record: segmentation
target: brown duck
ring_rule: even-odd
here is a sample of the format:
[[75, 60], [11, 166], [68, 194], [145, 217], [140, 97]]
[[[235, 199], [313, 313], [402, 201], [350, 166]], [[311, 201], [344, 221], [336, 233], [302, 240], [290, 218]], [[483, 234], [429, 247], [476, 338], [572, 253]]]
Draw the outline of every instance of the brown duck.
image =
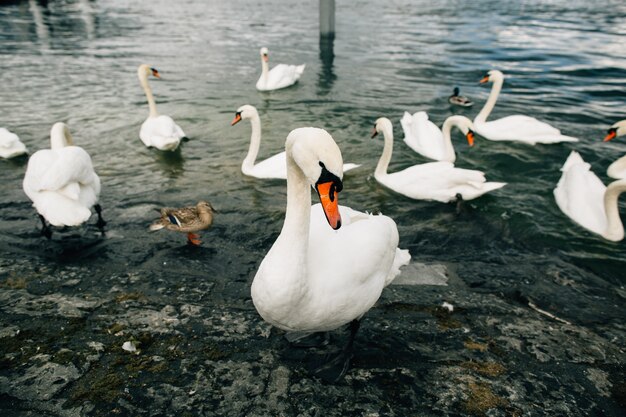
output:
[[207, 229], [213, 224], [213, 215], [215, 211], [211, 204], [205, 201], [199, 201], [195, 207], [171, 208], [160, 208], [161, 218], [150, 225], [150, 230], [155, 231], [165, 228], [169, 230], [187, 233], [188, 243], [198, 246], [201, 243], [199, 235], [194, 233], [203, 230]]

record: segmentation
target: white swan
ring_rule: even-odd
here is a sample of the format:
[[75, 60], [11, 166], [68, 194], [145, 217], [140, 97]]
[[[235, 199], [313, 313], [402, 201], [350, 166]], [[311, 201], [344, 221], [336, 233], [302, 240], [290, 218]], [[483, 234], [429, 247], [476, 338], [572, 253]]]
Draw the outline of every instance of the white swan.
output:
[[140, 134], [140, 138], [147, 147], [154, 147], [160, 150], [169, 151], [175, 150], [179, 146], [181, 139], [186, 136], [183, 131], [173, 120], [170, 116], [164, 115], [160, 115], [157, 113], [155, 101], [150, 87], [148, 83], [148, 77], [151, 73], [154, 77], [160, 78], [159, 72], [145, 64], [141, 64], [138, 68], [137, 72], [140, 83], [143, 88], [147, 98], [150, 112], [148, 117], [141, 126]]
[[[242, 172], [246, 175], [262, 179], [287, 179], [286, 155], [284, 151], [260, 162], [255, 164], [256, 159], [259, 151], [261, 138], [261, 122], [256, 107], [249, 105], [244, 105], [237, 109], [235, 116], [231, 123], [231, 126], [236, 124], [242, 120], [249, 119], [251, 123], [252, 130], [249, 149], [247, 154], [243, 161], [241, 168]], [[344, 172], [361, 166], [353, 163], [345, 163], [343, 167]]]
[[91, 215], [90, 207], [94, 206], [99, 216], [99, 225], [105, 223], [100, 216], [100, 208], [97, 204], [101, 188], [100, 179], [94, 170], [90, 156], [83, 148], [73, 145], [73, 140], [68, 128], [64, 123], [59, 122], [53, 125], [50, 134], [51, 149], [39, 150], [30, 157], [23, 182], [23, 190], [32, 201], [35, 208], [42, 217], [54, 226], [77, 226], [88, 220]]
[[[342, 188], [342, 159], [340, 151], [333, 139], [325, 130], [314, 128], [301, 128], [291, 131], [286, 140], [287, 170], [287, 206], [284, 223], [280, 234], [261, 263], [251, 286], [252, 300], [261, 317], [272, 325], [287, 331], [310, 332], [329, 331], [360, 318], [376, 303], [383, 289], [399, 272], [399, 268], [411, 260], [408, 251], [398, 249], [398, 230], [393, 220], [387, 216], [366, 214], [338, 205], [338, 193]], [[316, 189], [321, 202], [311, 207], [311, 185]]]
[[[486, 182], [484, 172], [457, 168], [451, 162], [433, 162], [412, 166], [401, 171], [389, 174], [387, 170], [392, 155], [393, 141], [393, 128], [389, 119], [382, 117], [377, 120], [375, 126], [372, 137], [382, 132], [384, 139], [384, 148], [374, 174], [377, 181], [388, 188], [410, 198], [422, 200], [431, 200], [446, 202], [457, 200], [459, 196], [465, 200], [470, 200], [478, 197], [485, 193], [500, 188], [506, 184], [498, 182]], [[456, 116], [449, 124], [454, 125], [467, 135], [471, 134], [471, 121], [463, 116]]]
[[[407, 112], [405, 112], [401, 120], [401, 124], [404, 132], [404, 142], [416, 152], [428, 158], [439, 161], [455, 162], [456, 156], [451, 140], [450, 133], [451, 127], [458, 116], [452, 116], [445, 120], [441, 130], [429, 120], [426, 112], [420, 111], [412, 115]], [[466, 136], [470, 146], [473, 146], [473, 133]]]
[[[622, 179], [626, 178], [626, 155], [625, 155], [618, 159], [609, 166], [607, 170], [607, 175], [612, 178], [618, 179]], [[620, 136], [626, 135], [626, 119], [616, 123], [610, 127], [604, 140], [604, 141], [608, 141]]]
[[0, 157], [8, 159], [21, 155], [26, 154], [27, 152], [26, 146], [21, 142], [19, 138], [16, 134], [11, 132], [5, 128], [0, 128]]
[[475, 132], [479, 134], [487, 139], [495, 141], [517, 141], [532, 144], [541, 143], [548, 144], [562, 142], [577, 142], [578, 138], [562, 135], [559, 130], [547, 124], [529, 116], [519, 115], [508, 116], [497, 120], [487, 122], [486, 119], [490, 114], [494, 107], [503, 84], [504, 77], [501, 71], [496, 70], [492, 70], [480, 80], [480, 83], [493, 82], [493, 86], [488, 99], [481, 111], [474, 119]]
[[561, 169], [562, 175], [554, 191], [554, 195], [558, 206], [564, 213], [578, 224], [610, 241], [621, 241], [624, 237], [624, 227], [619, 216], [618, 205], [618, 196], [626, 190], [626, 179], [622, 179], [612, 182], [607, 188], [601, 181], [590, 169], [590, 165], [584, 161], [576, 151], [572, 151]]
[[260, 51], [262, 67], [262, 73], [256, 84], [256, 88], [261, 91], [267, 91], [281, 89], [292, 85], [296, 83], [302, 74], [305, 68], [305, 64], [299, 65], [278, 64], [269, 71], [269, 50], [264, 46]]

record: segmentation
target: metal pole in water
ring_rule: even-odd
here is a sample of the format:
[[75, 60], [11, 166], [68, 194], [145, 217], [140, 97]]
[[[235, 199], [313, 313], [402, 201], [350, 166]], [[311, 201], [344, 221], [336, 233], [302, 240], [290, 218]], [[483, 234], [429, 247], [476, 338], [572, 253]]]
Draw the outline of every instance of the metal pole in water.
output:
[[335, 32], [335, 0], [319, 0], [319, 21], [320, 37], [325, 38], [334, 38]]

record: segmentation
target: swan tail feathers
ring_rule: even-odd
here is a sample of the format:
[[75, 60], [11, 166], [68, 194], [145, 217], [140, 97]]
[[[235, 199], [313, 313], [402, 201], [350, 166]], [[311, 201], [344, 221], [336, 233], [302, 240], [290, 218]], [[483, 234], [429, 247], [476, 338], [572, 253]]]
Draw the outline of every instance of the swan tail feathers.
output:
[[343, 169], [344, 173], [350, 170], [357, 168], [361, 166], [361, 164], [347, 163], [346, 162], [343, 166]]
[[70, 199], [63, 195], [52, 192], [40, 192], [33, 204], [38, 212], [53, 226], [77, 226], [83, 223], [89, 219], [91, 215], [90, 209], [81, 204], [77, 201]]
[[396, 248], [395, 257], [390, 271], [385, 281], [385, 286], [389, 285], [400, 273], [400, 269], [401, 267], [409, 264], [411, 257], [409, 251], [405, 249]]
[[573, 166], [579, 164], [583, 164], [587, 166], [589, 169], [590, 165], [583, 160], [579, 153], [575, 151], [571, 151], [571, 152], [566, 161], [561, 169], [562, 172], [566, 172], [570, 170]]

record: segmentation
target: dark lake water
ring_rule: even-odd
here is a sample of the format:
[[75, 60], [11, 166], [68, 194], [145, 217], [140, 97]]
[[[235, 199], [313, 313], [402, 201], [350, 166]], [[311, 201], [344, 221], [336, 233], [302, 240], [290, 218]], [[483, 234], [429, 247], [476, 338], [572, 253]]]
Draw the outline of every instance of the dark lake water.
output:
[[[230, 127], [236, 109], [245, 103], [258, 107], [262, 123], [261, 159], [282, 150], [285, 137], [294, 127], [311, 126], [326, 128], [339, 144], [345, 161], [363, 164], [345, 176], [340, 202], [362, 211], [381, 211], [399, 224], [401, 246], [410, 250], [414, 262], [446, 264], [474, 291], [499, 294], [510, 300], [530, 299], [568, 321], [590, 325], [624, 321], [626, 242], [610, 243], [572, 223], [557, 207], [552, 192], [560, 176], [559, 170], [572, 148], [577, 150], [606, 184], [606, 167], [626, 152], [626, 141], [601, 142], [608, 126], [626, 117], [626, 3], [617, 1], [453, 1], [377, 0], [337, 2], [335, 42], [319, 41], [317, 1], [249, 1], [28, 1], [0, 2], [0, 125], [17, 133], [31, 152], [49, 147], [49, 129], [55, 121], [67, 122], [77, 144], [89, 152], [102, 182], [101, 204], [108, 223], [106, 237], [100, 238], [93, 224], [74, 230], [56, 231], [51, 242], [39, 236], [39, 221], [21, 187], [27, 159], [0, 162], [0, 264], [7, 270], [22, 264], [26, 275], [49, 276], [72, 265], [92, 272], [80, 284], [94, 293], [109, 291], [114, 274], [139, 274], [141, 291], [176, 298], [176, 292], [158, 291], [178, 285], [201, 290], [209, 282], [219, 282], [221, 302], [249, 305], [249, 285], [257, 267], [281, 229], [287, 191], [284, 182], [248, 179], [239, 170], [250, 139], [249, 122]], [[436, 125], [455, 112], [474, 118], [489, 94], [490, 86], [477, 85], [484, 72], [495, 67], [505, 73], [505, 85], [491, 118], [515, 114], [535, 116], [580, 139], [579, 143], [532, 146], [478, 139], [470, 149], [459, 132], [453, 133], [458, 166], [485, 171], [489, 180], [508, 182], [506, 187], [460, 206], [411, 200], [385, 189], [374, 180], [373, 171], [382, 150], [382, 140], [369, 139], [375, 120], [384, 115], [392, 120], [396, 139], [390, 172], [427, 161], [405, 145], [399, 121], [404, 111], [426, 110]], [[137, 134], [149, 111], [135, 71], [142, 62], [159, 69], [162, 80], [150, 80], [160, 113], [171, 115], [191, 139], [173, 154], [145, 148]], [[186, 248], [183, 234], [147, 232], [157, 207], [191, 205], [205, 198], [218, 210], [213, 228], [203, 234], [203, 248]], [[254, 88], [260, 72], [259, 47], [268, 46], [272, 63], [306, 64], [306, 70], [296, 87], [262, 94]], [[451, 108], [446, 99], [456, 85], [476, 103], [471, 109]], [[44, 277], [33, 281], [29, 289], [45, 294], [59, 284]], [[626, 204], [620, 202], [622, 217], [626, 216]]]

